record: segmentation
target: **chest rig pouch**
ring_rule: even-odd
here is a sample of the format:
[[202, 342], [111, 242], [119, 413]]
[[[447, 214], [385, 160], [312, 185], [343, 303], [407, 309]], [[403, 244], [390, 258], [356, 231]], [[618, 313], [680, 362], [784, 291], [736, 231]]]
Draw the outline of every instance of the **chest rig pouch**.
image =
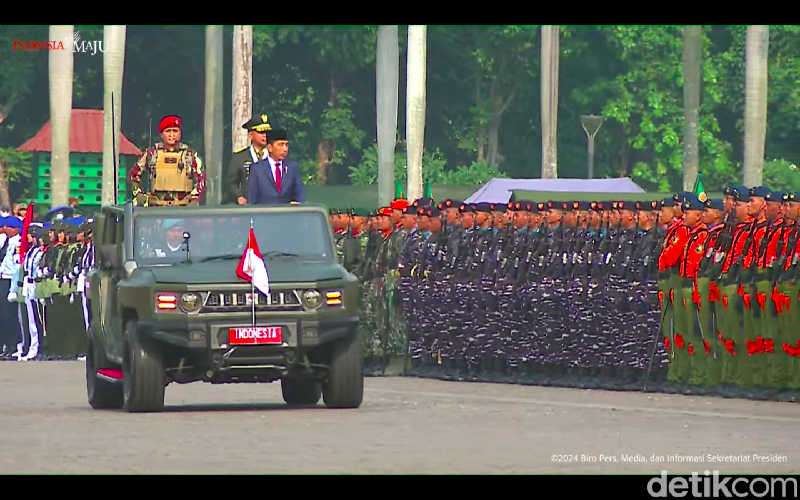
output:
[[185, 163], [185, 150], [180, 152], [169, 152], [162, 150], [158, 150], [154, 167], [151, 174], [153, 178], [152, 186], [152, 190], [156, 192], [166, 192], [187, 193], [191, 192], [193, 188], [193, 184], [190, 171]]

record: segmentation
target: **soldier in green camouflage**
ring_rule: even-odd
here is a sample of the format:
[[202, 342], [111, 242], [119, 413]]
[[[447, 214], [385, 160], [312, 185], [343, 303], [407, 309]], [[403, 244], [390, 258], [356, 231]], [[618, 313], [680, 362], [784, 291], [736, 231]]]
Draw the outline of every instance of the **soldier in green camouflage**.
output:
[[379, 319], [380, 336], [384, 339], [387, 349], [384, 353], [385, 365], [389, 364], [389, 357], [400, 357], [404, 355], [406, 333], [402, 319], [401, 306], [396, 290], [400, 275], [398, 267], [400, 254], [410, 234], [416, 227], [416, 208], [409, 205], [404, 208], [401, 225], [394, 230], [385, 242], [379, 254], [378, 265], [385, 271], [384, 281], [378, 302], [379, 307]]

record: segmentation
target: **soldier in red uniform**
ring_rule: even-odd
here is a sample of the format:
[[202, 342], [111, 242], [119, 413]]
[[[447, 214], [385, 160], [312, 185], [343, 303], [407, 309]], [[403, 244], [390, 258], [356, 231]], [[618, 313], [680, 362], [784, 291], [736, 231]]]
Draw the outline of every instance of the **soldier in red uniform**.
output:
[[719, 199], [707, 199], [705, 203], [705, 208], [702, 219], [703, 223], [707, 225], [708, 233], [706, 248], [709, 249], [715, 248], [721, 232], [725, 225], [727, 214], [725, 210], [724, 201]]
[[758, 266], [762, 268], [771, 268], [776, 261], [786, 253], [786, 245], [791, 227], [788, 223], [788, 219], [785, 217], [788, 207], [789, 198], [788, 193], [780, 192], [769, 193], [766, 199], [766, 216], [769, 222], [765, 236], [766, 242], [766, 247], [763, 252], [763, 256], [759, 256], [759, 261]]
[[[687, 194], [691, 195], [691, 193], [676, 193], [671, 199], [665, 199], [662, 203], [664, 208], [672, 204], [671, 214], [673, 218], [672, 222], [668, 225], [662, 247], [662, 251], [659, 257], [659, 271], [665, 272], [678, 265], [679, 260], [683, 250], [688, 240], [688, 231], [682, 220], [682, 204], [687, 198]], [[669, 210], [665, 211], [662, 209], [663, 216], [669, 214]]]
[[767, 199], [772, 198], [772, 193], [770, 189], [763, 186], [751, 187], [748, 210], [748, 214], [751, 219], [752, 226], [750, 230], [752, 234], [749, 247], [745, 249], [746, 253], [743, 260], [743, 268], [748, 269], [753, 265], [759, 266], [759, 257], [765, 249], [766, 242], [765, 238], [768, 225], [768, 221], [766, 216], [767, 210]]
[[706, 206], [695, 197], [687, 198], [682, 205], [683, 217], [683, 223], [687, 230], [686, 232], [687, 236], [686, 244], [677, 263], [679, 267], [681, 277], [686, 278], [695, 279], [705, 252], [705, 246], [708, 235], [707, 225], [703, 221], [703, 216]]
[[753, 221], [748, 212], [749, 208], [750, 193], [749, 189], [745, 190], [738, 186], [733, 186], [732, 191], [735, 201], [735, 205], [733, 209], [737, 224], [734, 230], [731, 246], [727, 251], [722, 269], [722, 274], [727, 274], [734, 263], [740, 262], [749, 231]]

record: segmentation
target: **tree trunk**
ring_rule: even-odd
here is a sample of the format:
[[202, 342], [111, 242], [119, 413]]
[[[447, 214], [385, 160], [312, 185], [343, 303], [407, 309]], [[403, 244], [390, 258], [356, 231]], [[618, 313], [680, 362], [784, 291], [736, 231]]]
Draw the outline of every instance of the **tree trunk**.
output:
[[[126, 26], [110, 25], [104, 27], [103, 75], [104, 79], [104, 112], [103, 119], [104, 123], [103, 140], [103, 169], [102, 196], [103, 204], [113, 205], [118, 203], [118, 199], [115, 199], [115, 183], [118, 183], [120, 135], [121, 123], [121, 104], [124, 68], [126, 37]], [[112, 92], [113, 94], [113, 113], [114, 121], [112, 125]]]
[[746, 40], [746, 64], [745, 119], [743, 181], [746, 186], [751, 187], [758, 186], [762, 184], [767, 122], [768, 60], [769, 36], [769, 26], [748, 26]]
[[409, 200], [414, 200], [423, 196], [423, 168], [422, 161], [424, 146], [426, 111], [426, 80], [427, 26], [408, 26], [407, 90], [406, 132], [407, 154], [407, 175], [408, 179], [407, 194]]
[[[476, 158], [477, 163], [484, 163], [485, 159], [485, 153], [487, 138], [486, 128], [482, 122], [477, 124], [476, 129], [477, 159]], [[482, 92], [483, 82], [480, 68], [476, 66], [475, 71], [475, 108], [479, 110], [482, 109], [483, 103], [483, 96]]]
[[252, 116], [252, 109], [253, 37], [253, 26], [236, 25], [233, 31], [233, 54], [232, 65], [233, 69], [232, 84], [232, 146], [234, 150], [249, 146], [248, 132], [242, 128], [243, 124], [250, 120]]
[[[5, 167], [0, 156], [0, 205], [6, 205], [10, 206], [10, 198], [7, 175], [5, 169]], [[2, 125], [16, 104], [16, 100], [13, 95], [0, 110], [0, 130], [2, 130]]]
[[702, 75], [702, 50], [701, 46], [702, 26], [688, 26], [683, 28], [683, 70], [684, 110], [683, 166], [683, 191], [692, 191], [699, 171], [699, 146], [698, 141], [699, 111], [701, 95]]
[[[70, 146], [69, 142], [71, 113], [73, 97], [73, 66], [74, 62], [72, 50], [50, 50], [49, 55], [49, 85], [51, 136], [51, 207], [68, 205], [69, 193], [70, 169]], [[51, 25], [49, 29], [50, 40], [63, 40], [72, 38], [74, 30], [72, 25]]]
[[379, 189], [378, 198], [379, 206], [388, 206], [393, 198], [395, 186], [394, 172], [398, 114], [399, 88], [399, 45], [398, 26], [379, 26], [377, 36], [376, 73], [377, 145], [378, 161], [378, 185]]
[[[318, 144], [317, 153], [317, 174], [321, 187], [327, 183], [328, 171], [334, 154], [335, 140], [330, 137], [322, 137]], [[329, 78], [329, 91], [328, 108], [331, 109], [338, 107], [338, 85], [335, 75], [331, 74]]]
[[[490, 96], [491, 114], [487, 129], [487, 133], [486, 162], [491, 165], [496, 166], [500, 163], [499, 138], [503, 115], [515, 98], [516, 88], [512, 89], [504, 101], [497, 78], [492, 81]], [[501, 75], [505, 70], [505, 60], [503, 60], [500, 70]]]
[[557, 127], [559, 64], [559, 26], [542, 26], [541, 69], [541, 110], [542, 132], [542, 159], [541, 174], [543, 179], [557, 179]]
[[206, 29], [205, 52], [205, 68], [206, 72], [205, 91], [204, 135], [206, 180], [205, 204], [217, 205], [222, 203], [222, 175], [223, 153], [223, 64], [224, 60], [223, 51], [223, 25], [208, 25]]

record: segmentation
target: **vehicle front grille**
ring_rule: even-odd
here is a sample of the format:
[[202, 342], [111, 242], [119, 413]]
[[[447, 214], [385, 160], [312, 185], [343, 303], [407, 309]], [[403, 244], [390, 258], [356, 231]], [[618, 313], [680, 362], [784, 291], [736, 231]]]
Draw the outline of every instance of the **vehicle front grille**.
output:
[[299, 311], [303, 309], [299, 297], [299, 293], [294, 290], [271, 290], [270, 294], [266, 295], [259, 291], [253, 293], [242, 291], [228, 291], [224, 292], [214, 291], [209, 292], [207, 296], [201, 312], [246, 312], [251, 311], [253, 306], [252, 300], [255, 296], [255, 305], [256, 311]]

